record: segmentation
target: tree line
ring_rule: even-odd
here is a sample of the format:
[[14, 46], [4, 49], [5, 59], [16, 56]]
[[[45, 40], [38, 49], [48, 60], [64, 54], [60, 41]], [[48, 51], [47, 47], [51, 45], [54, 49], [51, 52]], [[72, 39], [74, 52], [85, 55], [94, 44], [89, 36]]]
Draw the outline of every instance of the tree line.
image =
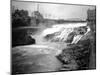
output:
[[34, 16], [29, 16], [29, 14], [27, 10], [22, 10], [16, 9], [16, 11], [15, 9], [13, 13], [12, 11], [12, 28], [14, 28], [26, 26], [37, 26], [42, 20], [43, 22], [43, 18], [42, 13], [41, 15], [39, 11], [34, 11]]

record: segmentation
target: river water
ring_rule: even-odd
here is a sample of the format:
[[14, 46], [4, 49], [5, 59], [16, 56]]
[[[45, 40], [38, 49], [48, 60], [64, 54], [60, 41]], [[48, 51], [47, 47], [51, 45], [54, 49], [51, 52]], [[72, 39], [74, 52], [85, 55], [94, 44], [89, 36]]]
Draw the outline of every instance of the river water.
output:
[[[16, 73], [27, 73], [40, 72], [57, 71], [62, 67], [62, 63], [55, 57], [60, 54], [61, 54], [63, 49], [67, 48], [67, 44], [70, 44], [65, 42], [69, 38], [69, 34], [72, 34], [70, 33], [75, 32], [75, 28], [77, 31], [77, 28], [82, 26], [86, 26], [86, 23], [81, 23], [83, 24], [78, 23], [80, 24], [77, 24], [73, 26], [73, 24], [68, 25], [64, 24], [58, 25], [54, 25], [50, 28], [47, 28], [41, 31], [40, 31], [34, 35], [31, 35], [32, 38], [35, 38], [36, 42], [36, 44], [34, 45], [28, 45], [15, 47], [12, 49], [13, 59], [13, 72]], [[73, 40], [69, 43], [71, 44], [77, 43], [81, 38], [84, 34], [82, 35], [78, 35], [80, 36], [76, 35], [78, 36], [74, 39], [73, 37]], [[87, 32], [86, 30], [85, 34]], [[76, 36], [75, 34], [74, 38]]]

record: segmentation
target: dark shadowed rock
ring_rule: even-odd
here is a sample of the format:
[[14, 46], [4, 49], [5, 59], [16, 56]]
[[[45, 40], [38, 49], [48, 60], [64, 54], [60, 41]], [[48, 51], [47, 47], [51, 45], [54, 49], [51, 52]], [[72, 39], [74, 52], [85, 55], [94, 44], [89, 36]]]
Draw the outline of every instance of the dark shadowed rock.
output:
[[18, 46], [25, 45], [35, 44], [36, 43], [34, 38], [30, 37], [32, 36], [29, 36], [35, 34], [38, 29], [36, 28], [31, 28], [33, 27], [27, 28], [29, 27], [25, 28], [24, 27], [20, 28], [17, 28], [12, 30], [12, 47]]

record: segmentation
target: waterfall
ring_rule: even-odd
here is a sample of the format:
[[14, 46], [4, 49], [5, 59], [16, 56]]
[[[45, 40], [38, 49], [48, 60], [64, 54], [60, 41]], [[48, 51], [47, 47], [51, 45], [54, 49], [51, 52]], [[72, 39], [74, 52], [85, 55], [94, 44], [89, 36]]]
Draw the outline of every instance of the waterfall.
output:
[[[71, 24], [62, 24], [54, 25], [50, 28], [45, 29], [42, 33], [43, 38], [44, 37], [48, 37], [45, 39], [50, 39], [48, 41], [52, 40], [51, 41], [53, 40], [54, 42], [54, 40], [58, 42], [64, 42], [68, 40], [72, 35], [74, 37], [70, 39], [72, 39], [72, 42], [69, 43], [74, 44], [75, 44], [85, 35], [90, 31], [90, 29], [87, 25], [86, 27], [87, 23], [73, 23]], [[81, 34], [82, 33], [84, 34]]]
[[58, 24], [51, 26], [53, 27], [47, 28], [46, 28], [38, 34], [37, 34], [32, 37], [35, 37], [36, 41], [36, 45], [43, 45], [54, 50], [54, 49], [57, 51], [54, 51], [56, 55], [61, 53], [62, 50], [67, 47], [68, 44], [75, 44], [79, 42], [83, 36], [85, 36], [90, 30], [90, 29], [87, 25], [87, 23], [71, 23], [67, 24]]

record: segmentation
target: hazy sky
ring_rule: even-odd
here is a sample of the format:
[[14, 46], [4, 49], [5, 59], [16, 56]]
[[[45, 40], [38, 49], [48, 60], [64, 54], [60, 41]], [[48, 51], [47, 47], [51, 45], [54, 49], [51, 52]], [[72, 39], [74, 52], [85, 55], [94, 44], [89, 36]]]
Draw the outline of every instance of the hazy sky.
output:
[[41, 3], [27, 2], [13, 1], [12, 4], [14, 6], [18, 8], [18, 9], [22, 9], [27, 10], [29, 11], [29, 15], [31, 15], [32, 12], [36, 10], [37, 10], [37, 3], [39, 6], [39, 10], [43, 15], [44, 17], [51, 18], [60, 19], [58, 18], [63, 19], [78, 18], [79, 18], [83, 20], [85, 20], [87, 17], [87, 10], [90, 9], [95, 9], [95, 7], [93, 6], [87, 6], [73, 5], [69, 5], [65, 4], [67, 5], [61, 4], [55, 4]]

